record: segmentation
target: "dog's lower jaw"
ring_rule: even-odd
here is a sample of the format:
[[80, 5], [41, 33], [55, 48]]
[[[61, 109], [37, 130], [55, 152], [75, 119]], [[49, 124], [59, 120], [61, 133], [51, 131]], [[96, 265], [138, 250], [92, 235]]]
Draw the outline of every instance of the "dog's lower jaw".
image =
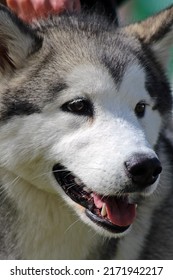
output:
[[82, 180], [72, 172], [62, 165], [58, 163], [54, 166], [52, 170], [58, 186], [63, 190], [64, 197], [72, 206], [77, 207], [77, 213], [84, 212], [85, 214], [83, 216], [84, 222], [88, 219], [92, 226], [96, 227], [96, 231], [101, 231], [107, 236], [111, 236], [116, 237], [127, 231], [133, 222], [136, 215], [135, 204], [130, 204], [128, 194], [123, 196], [109, 195], [107, 196], [97, 193], [84, 184]]
[[16, 256], [19, 255], [21, 259], [87, 259], [89, 253], [88, 248], [96, 248], [98, 243], [100, 240], [100, 236], [94, 231], [82, 222], [70, 207], [58, 196], [42, 191], [20, 178], [17, 180], [16, 184], [10, 186], [10, 183], [16, 179], [16, 174], [4, 172], [7, 174], [3, 177], [2, 175], [2, 182], [5, 187], [5, 191], [7, 195], [12, 201], [18, 205], [17, 210], [18, 216], [15, 227], [16, 233]]
[[[92, 258], [97, 258], [97, 249], [103, 237], [118, 237], [127, 236], [133, 231], [134, 225], [130, 226], [125, 232], [118, 234], [109, 233], [108, 231], [92, 222], [86, 215], [85, 208], [73, 202], [73, 206], [69, 207], [59, 195], [52, 194], [41, 190], [21, 178], [17, 177], [14, 173], [1, 169], [2, 186], [5, 193], [9, 199], [13, 201], [18, 214], [17, 221], [14, 221], [15, 226], [16, 244], [16, 256], [22, 259], [88, 259], [92, 247], [95, 253]], [[74, 208], [80, 217], [80, 218], [75, 214], [72, 208]]]

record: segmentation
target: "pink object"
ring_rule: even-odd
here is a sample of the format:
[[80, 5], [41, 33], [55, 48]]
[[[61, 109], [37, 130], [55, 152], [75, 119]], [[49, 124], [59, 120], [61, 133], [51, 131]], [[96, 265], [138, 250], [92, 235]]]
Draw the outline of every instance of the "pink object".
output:
[[130, 204], [128, 201], [127, 197], [119, 197], [121, 198], [115, 197], [103, 197], [94, 193], [93, 197], [95, 206], [100, 209], [102, 208], [104, 202], [106, 205], [107, 217], [110, 221], [112, 223], [119, 226], [127, 226], [132, 224], [135, 218], [136, 214], [136, 209], [135, 204]]
[[69, 11], [71, 12], [76, 11], [80, 11], [81, 6], [80, 5], [80, 0], [7, 0], [7, 5], [21, 18], [26, 21], [30, 22], [38, 18], [45, 17], [46, 17], [50, 14], [58, 14], [63, 12], [64, 11]]

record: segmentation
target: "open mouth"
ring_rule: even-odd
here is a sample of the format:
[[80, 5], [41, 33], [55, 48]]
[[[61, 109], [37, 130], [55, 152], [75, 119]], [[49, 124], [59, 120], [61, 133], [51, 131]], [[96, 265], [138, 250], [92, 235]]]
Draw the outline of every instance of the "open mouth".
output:
[[96, 224], [113, 233], [121, 233], [127, 230], [133, 222], [135, 218], [136, 214], [136, 205], [128, 203], [128, 195], [124, 195], [120, 197], [118, 196], [104, 196], [91, 191], [82, 183], [80, 179], [73, 174], [63, 166], [57, 163], [53, 168], [53, 173], [58, 183], [62, 188], [67, 195], [75, 202], [85, 208], [85, 212], [87, 216], [91, 220]]

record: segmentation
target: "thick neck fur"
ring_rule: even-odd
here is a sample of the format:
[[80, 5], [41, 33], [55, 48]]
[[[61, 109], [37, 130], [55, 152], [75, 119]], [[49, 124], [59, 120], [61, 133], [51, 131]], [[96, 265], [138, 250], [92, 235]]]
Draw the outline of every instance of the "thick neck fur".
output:
[[36, 188], [20, 178], [18, 178], [12, 173], [5, 171], [3, 177], [3, 183], [7, 193], [7, 196], [15, 202], [18, 206], [18, 220], [16, 224], [17, 254], [23, 259], [86, 259], [89, 254], [88, 248], [95, 247], [99, 238], [87, 225], [83, 224], [71, 209], [58, 197], [53, 194], [49, 194]]

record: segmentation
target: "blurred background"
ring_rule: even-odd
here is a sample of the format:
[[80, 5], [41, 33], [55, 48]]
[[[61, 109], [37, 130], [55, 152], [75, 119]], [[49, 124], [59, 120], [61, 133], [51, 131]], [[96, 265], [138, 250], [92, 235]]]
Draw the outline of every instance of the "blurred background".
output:
[[[122, 25], [133, 22], [137, 21], [142, 20], [156, 13], [173, 4], [173, 0], [127, 0], [121, 6], [119, 10], [119, 14], [120, 22]], [[170, 53], [170, 58], [168, 68], [168, 74], [171, 80], [172, 88], [173, 86], [173, 47]]]

